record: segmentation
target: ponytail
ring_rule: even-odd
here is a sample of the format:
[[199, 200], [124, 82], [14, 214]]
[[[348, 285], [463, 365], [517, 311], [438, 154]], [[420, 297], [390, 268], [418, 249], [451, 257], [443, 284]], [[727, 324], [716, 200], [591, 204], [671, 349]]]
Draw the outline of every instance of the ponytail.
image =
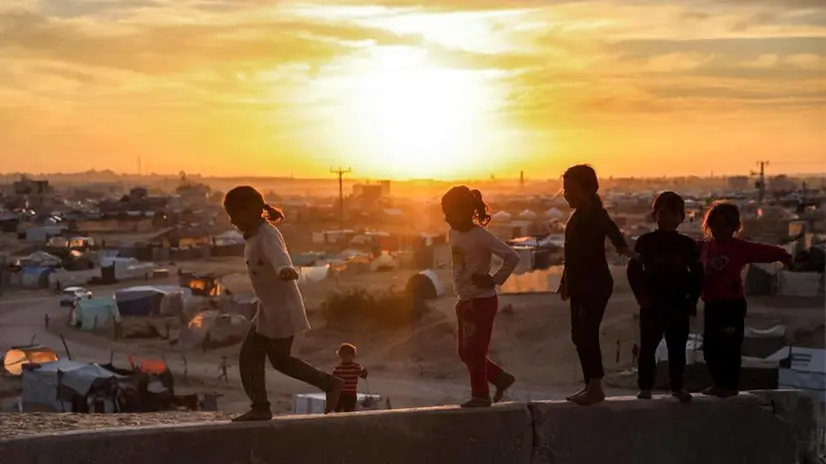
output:
[[483, 200], [481, 192], [477, 189], [470, 190], [474, 201], [474, 217], [478, 223], [482, 226], [487, 226], [491, 220], [491, 217], [488, 213], [488, 208], [487, 204]]
[[274, 207], [270, 204], [264, 203], [263, 208], [263, 217], [269, 222], [273, 224], [279, 224], [284, 220], [285, 216], [283, 212], [279, 209]]

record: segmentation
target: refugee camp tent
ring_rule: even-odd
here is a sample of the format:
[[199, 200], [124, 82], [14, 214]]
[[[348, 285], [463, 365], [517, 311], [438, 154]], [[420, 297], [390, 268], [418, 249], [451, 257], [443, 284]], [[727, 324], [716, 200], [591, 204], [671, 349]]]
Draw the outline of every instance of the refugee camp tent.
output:
[[329, 276], [331, 271], [331, 267], [328, 263], [323, 265], [299, 267], [299, 283], [302, 284], [321, 282]]
[[501, 211], [501, 210], [494, 213], [491, 217], [492, 221], [500, 222], [504, 223], [506, 222], [510, 222], [513, 216], [505, 211]]
[[37, 344], [17, 347], [14, 347], [7, 351], [3, 359], [3, 366], [6, 372], [12, 375], [18, 376], [22, 374], [24, 364], [42, 364], [56, 361], [60, 358], [55, 351], [49, 347]]
[[801, 347], [790, 347], [786, 346], [767, 358], [780, 363], [778, 388], [787, 388], [809, 390], [817, 392], [820, 402], [826, 402], [826, 350]]
[[371, 271], [375, 272], [378, 271], [394, 269], [398, 267], [398, 261], [392, 256], [388, 252], [383, 252], [372, 261], [370, 265]]
[[[162, 308], [166, 299], [180, 299], [184, 289], [176, 286], [138, 286], [115, 291], [115, 297], [121, 316], [145, 316], [158, 315], [162, 314]], [[175, 303], [167, 300], [166, 304], [171, 305]]]
[[242, 234], [236, 230], [229, 230], [219, 235], [214, 237], [214, 244], [219, 247], [224, 246], [229, 246], [241, 244], [246, 243]]
[[406, 293], [418, 300], [436, 299], [444, 294], [445, 289], [443, 284], [434, 271], [429, 269], [418, 272], [409, 278], [406, 287]]
[[72, 312], [71, 324], [85, 331], [90, 331], [99, 328], [105, 327], [110, 324], [117, 323], [121, 321], [120, 313], [117, 304], [114, 299], [102, 298], [80, 300]]
[[191, 349], [195, 347], [214, 348], [233, 345], [241, 342], [249, 332], [250, 324], [247, 318], [239, 314], [221, 314], [217, 311], [203, 311], [193, 318], [179, 336], [179, 345], [183, 350]]
[[558, 209], [554, 207], [552, 207], [545, 212], [545, 216], [550, 219], [553, 220], [560, 220], [564, 218], [565, 217], [565, 213]]
[[523, 220], [532, 220], [537, 218], [537, 214], [532, 211], [526, 209], [520, 213], [518, 217]]
[[62, 264], [62, 260], [58, 257], [42, 251], [37, 251], [25, 257], [24, 257], [19, 260], [21, 267], [35, 267], [39, 268], [50, 267], [60, 267]]
[[[53, 362], [23, 369], [22, 400], [24, 410], [70, 412], [76, 409], [73, 405], [73, 397], [84, 397], [95, 389], [106, 389], [112, 381], [117, 382], [118, 375], [96, 364], [61, 359]], [[114, 402], [110, 401], [106, 408], [107, 411], [114, 411]]]
[[758, 329], [751, 327], [746, 327], [744, 331], [744, 338], [741, 351], [743, 356], [759, 358], [767, 358], [782, 348], [787, 345], [786, 338], [786, 331], [787, 329], [785, 325], [779, 325], [766, 329]]

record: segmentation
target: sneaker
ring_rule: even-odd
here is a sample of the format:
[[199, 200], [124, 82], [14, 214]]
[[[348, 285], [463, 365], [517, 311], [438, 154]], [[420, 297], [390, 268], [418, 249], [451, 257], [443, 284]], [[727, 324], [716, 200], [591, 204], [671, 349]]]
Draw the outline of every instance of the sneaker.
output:
[[586, 406], [596, 404], [605, 401], [605, 395], [602, 389], [594, 389], [592, 390], [587, 390], [583, 393], [581, 395], [575, 396], [569, 401], [571, 401], [579, 405]]
[[671, 393], [672, 397], [676, 398], [682, 403], [688, 403], [693, 400], [693, 396], [689, 392], [684, 389], [679, 389], [681, 390], [676, 390]]
[[272, 412], [267, 409], [251, 409], [251, 410], [241, 415], [236, 417], [231, 420], [233, 422], [258, 421], [264, 421], [271, 420], [273, 416]]
[[640, 399], [648, 400], [652, 399], [652, 391], [650, 390], [642, 390], [637, 394], [637, 398]]
[[491, 407], [492, 403], [490, 398], [478, 398], [474, 397], [467, 401], [466, 401], [460, 405], [463, 409], [464, 408]]
[[501, 371], [494, 383], [496, 389], [493, 398], [493, 403], [497, 403], [501, 401], [504, 395], [505, 391], [509, 389], [513, 385], [515, 381], [515, 377], [512, 375]]
[[345, 384], [344, 380], [337, 377], [333, 377], [330, 386], [326, 392], [325, 405], [325, 414], [328, 414], [334, 412], [339, 402], [340, 396]]
[[584, 386], [582, 389], [575, 393], [566, 397], [566, 400], [569, 401], [573, 401], [574, 398], [579, 396], [585, 393], [587, 389], [587, 386]]

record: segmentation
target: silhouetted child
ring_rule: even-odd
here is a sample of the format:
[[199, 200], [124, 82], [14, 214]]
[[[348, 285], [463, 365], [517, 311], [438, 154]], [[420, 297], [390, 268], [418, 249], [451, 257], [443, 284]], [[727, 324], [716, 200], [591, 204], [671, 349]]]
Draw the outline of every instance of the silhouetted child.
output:
[[[458, 325], [458, 353], [469, 370], [471, 385], [471, 399], [463, 403], [461, 407], [484, 407], [501, 400], [506, 391], [516, 380], [487, 356], [495, 317], [498, 310], [498, 298], [496, 286], [504, 283], [519, 263], [519, 255], [514, 250], [490, 233], [485, 227], [490, 221], [487, 207], [479, 190], [471, 190], [465, 186], [452, 187], [442, 198], [441, 204], [446, 220], [450, 227], [449, 242], [451, 250], [454, 287], [459, 300], [456, 305]], [[491, 275], [491, 259], [494, 254], [504, 259], [502, 266], [495, 274]], [[491, 400], [488, 381], [497, 388]]]
[[792, 256], [780, 247], [746, 241], [736, 238], [742, 227], [739, 210], [735, 205], [727, 203], [717, 203], [707, 211], [704, 221], [704, 231], [709, 238], [700, 244], [700, 255], [705, 271], [702, 297], [705, 304], [704, 319], [703, 350], [705, 360], [714, 384], [704, 390], [703, 394], [720, 397], [737, 396], [741, 364], [741, 351], [747, 307], [742, 277], [742, 272], [747, 264], [781, 262], [788, 266], [792, 261]]
[[367, 370], [355, 361], [357, 349], [354, 345], [347, 343], [343, 343], [337, 351], [341, 362], [334, 368], [333, 376], [340, 378], [344, 381], [344, 387], [334, 412], [354, 412], [357, 404], [357, 395], [359, 380], [361, 378], [366, 379], [368, 375]]
[[293, 266], [282, 236], [274, 224], [283, 220], [283, 214], [265, 202], [261, 194], [250, 186], [239, 186], [228, 192], [224, 200], [224, 205], [233, 225], [244, 234], [246, 266], [258, 303], [251, 329], [241, 347], [239, 362], [239, 367], [243, 388], [252, 401], [252, 410], [232, 420], [236, 421], [269, 420], [272, 416], [267, 395], [265, 376], [265, 362], [267, 358], [275, 369], [291, 377], [316, 387], [326, 392], [327, 412], [331, 412], [337, 403], [344, 384], [343, 380], [316, 369], [305, 362], [290, 355], [294, 337], [310, 328], [301, 294], [297, 284], [298, 274]]
[[564, 268], [560, 291], [563, 300], [570, 300], [572, 338], [580, 360], [585, 384], [584, 388], [566, 399], [585, 406], [603, 401], [605, 397], [602, 384], [604, 374], [600, 341], [600, 325], [608, 302], [613, 292], [613, 280], [606, 260], [605, 237], [609, 238], [619, 253], [630, 257], [635, 255], [627, 245], [622, 233], [606, 211], [598, 194], [598, 180], [595, 171], [588, 165], [577, 165], [568, 169], [563, 176], [565, 199], [574, 211], [565, 227]]
[[639, 327], [640, 331], [640, 348], [638, 364], [639, 399], [651, 399], [656, 375], [656, 365], [655, 356], [657, 347], [664, 335], [668, 350], [670, 385], [673, 396], [683, 402], [690, 402], [693, 396], [684, 389], [683, 377], [686, 361], [685, 351], [690, 327], [690, 317], [696, 315], [696, 308], [702, 288], [703, 274], [697, 243], [689, 237], [679, 233], [676, 229], [685, 220], [685, 203], [682, 197], [673, 192], [663, 192], [653, 201], [653, 216], [657, 224], [657, 230], [640, 236], [634, 247], [640, 257], [629, 262], [627, 273], [629, 282], [640, 307]]

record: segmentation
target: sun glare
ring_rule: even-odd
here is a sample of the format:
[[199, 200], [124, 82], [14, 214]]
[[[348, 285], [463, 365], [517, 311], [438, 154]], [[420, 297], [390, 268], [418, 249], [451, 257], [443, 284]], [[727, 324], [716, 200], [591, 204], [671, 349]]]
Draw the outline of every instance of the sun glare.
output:
[[378, 50], [367, 65], [354, 73], [354, 92], [348, 97], [347, 124], [355, 133], [361, 150], [360, 159], [371, 164], [370, 170], [392, 177], [441, 177], [459, 175], [468, 164], [474, 162], [476, 153], [480, 148], [474, 133], [484, 130], [481, 112], [489, 93], [481, 77], [468, 71], [444, 69], [428, 63], [426, 52], [402, 48]]

